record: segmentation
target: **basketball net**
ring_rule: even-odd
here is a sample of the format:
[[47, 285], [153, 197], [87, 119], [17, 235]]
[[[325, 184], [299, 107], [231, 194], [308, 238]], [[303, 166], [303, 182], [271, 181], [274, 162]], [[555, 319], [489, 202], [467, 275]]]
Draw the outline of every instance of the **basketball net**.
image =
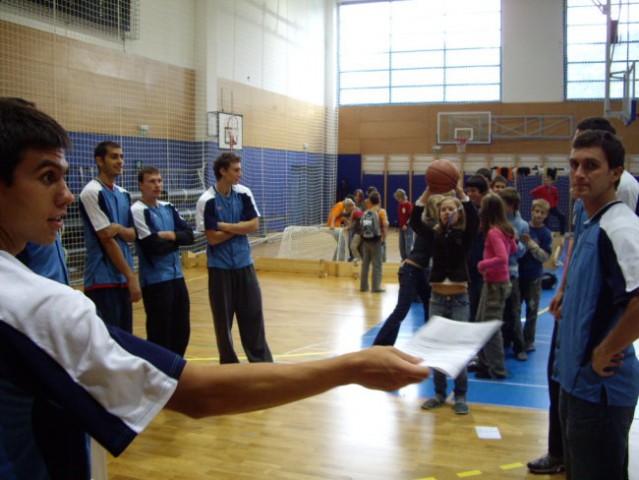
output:
[[463, 138], [459, 138], [455, 140], [456, 144], [456, 151], [459, 153], [463, 153], [466, 151], [466, 147], [468, 140], [469, 139]]

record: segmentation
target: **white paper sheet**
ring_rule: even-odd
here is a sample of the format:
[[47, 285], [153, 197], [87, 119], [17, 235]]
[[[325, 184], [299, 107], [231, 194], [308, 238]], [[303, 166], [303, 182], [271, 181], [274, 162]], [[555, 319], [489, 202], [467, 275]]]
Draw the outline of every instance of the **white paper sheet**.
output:
[[476, 426], [476, 431], [478, 438], [483, 439], [501, 439], [501, 435], [498, 427], [480, 426]]
[[499, 320], [492, 320], [484, 322], [464, 322], [451, 320], [440, 316], [432, 316], [415, 334], [407, 343], [398, 345], [399, 349], [409, 354], [423, 359], [422, 364], [441, 371], [452, 378], [456, 378], [463, 369], [476, 355], [492, 336], [501, 326], [503, 322]]

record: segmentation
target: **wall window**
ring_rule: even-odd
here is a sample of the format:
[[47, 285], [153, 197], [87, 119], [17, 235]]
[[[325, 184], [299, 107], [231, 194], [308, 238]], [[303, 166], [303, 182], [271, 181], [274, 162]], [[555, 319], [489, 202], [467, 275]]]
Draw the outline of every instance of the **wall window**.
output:
[[[566, 0], [566, 100], [605, 99], [607, 18], [603, 8], [607, 1], [579, 0]], [[617, 0], [611, 2], [610, 18], [616, 25], [616, 35], [612, 59], [611, 72], [623, 72], [627, 69], [629, 61], [639, 61], [639, 0]], [[612, 78], [610, 86], [610, 98], [619, 98], [623, 97], [623, 83], [621, 78]], [[635, 81], [635, 89], [639, 91], [639, 81]]]
[[499, 101], [501, 96], [501, 0], [393, 0], [387, 1], [355, 2], [341, 1], [339, 7], [339, 88], [341, 105]]

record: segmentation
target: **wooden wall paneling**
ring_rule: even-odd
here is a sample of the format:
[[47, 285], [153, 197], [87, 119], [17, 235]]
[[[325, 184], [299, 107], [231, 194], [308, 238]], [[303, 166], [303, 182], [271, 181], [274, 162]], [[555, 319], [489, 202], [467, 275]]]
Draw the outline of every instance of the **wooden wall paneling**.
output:
[[[529, 116], [540, 115], [573, 115], [576, 122], [588, 116], [601, 116], [603, 112], [603, 102], [571, 102], [523, 103], [490, 103], [454, 105], [412, 105], [361, 107], [340, 107], [339, 153], [385, 153], [396, 154], [405, 153], [412, 154], [429, 151], [436, 142], [436, 116], [439, 111], [491, 111], [493, 115]], [[540, 154], [553, 153], [569, 148], [569, 142], [562, 140], [519, 140], [495, 139], [491, 145], [471, 145], [472, 153], [490, 154], [495, 153], [521, 154], [526, 153]], [[639, 152], [639, 121], [626, 128], [619, 120], [611, 119], [624, 141], [628, 151]], [[388, 123], [403, 125], [403, 141], [396, 143], [395, 138], [398, 134], [395, 128], [377, 128]], [[454, 145], [443, 145], [442, 156], [454, 152]], [[358, 138], [358, 124], [362, 127]], [[405, 122], [415, 124], [407, 127]], [[371, 122], [378, 126], [370, 126]]]

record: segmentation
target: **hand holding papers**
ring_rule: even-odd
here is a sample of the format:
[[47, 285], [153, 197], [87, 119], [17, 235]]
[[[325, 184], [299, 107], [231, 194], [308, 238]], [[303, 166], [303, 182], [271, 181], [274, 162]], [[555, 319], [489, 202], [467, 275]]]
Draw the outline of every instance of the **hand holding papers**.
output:
[[455, 379], [463, 369], [501, 326], [503, 322], [499, 320], [494, 320], [477, 323], [454, 321], [443, 317], [432, 316], [415, 334], [407, 343], [398, 346], [399, 349], [409, 354], [423, 359], [421, 364], [438, 370]]

